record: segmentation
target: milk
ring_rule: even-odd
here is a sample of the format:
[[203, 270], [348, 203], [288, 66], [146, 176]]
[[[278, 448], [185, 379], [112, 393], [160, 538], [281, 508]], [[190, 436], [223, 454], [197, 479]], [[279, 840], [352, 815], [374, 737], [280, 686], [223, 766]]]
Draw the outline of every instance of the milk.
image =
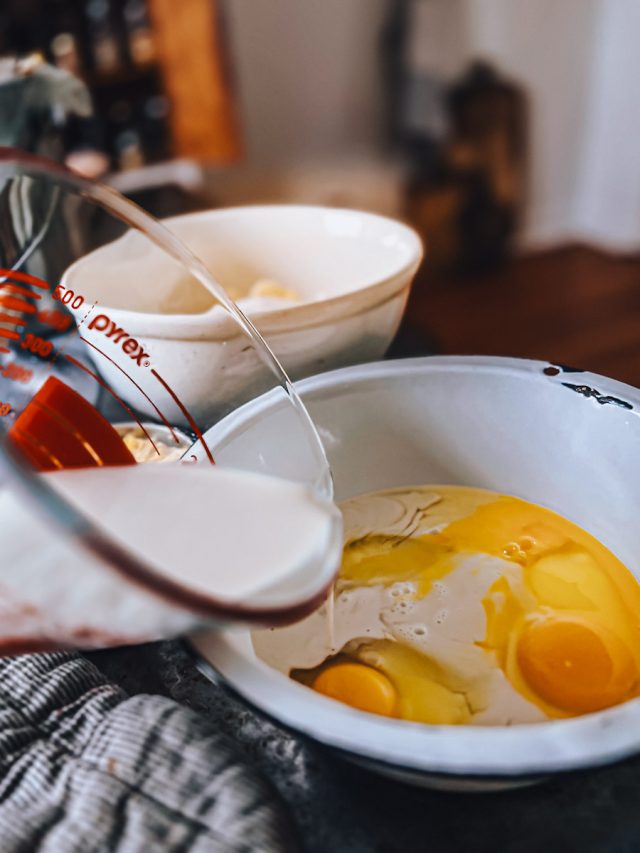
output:
[[[234, 618], [242, 618], [241, 609], [294, 610], [324, 593], [340, 564], [342, 533], [339, 511], [301, 484], [263, 475], [216, 467], [169, 464], [162, 466], [133, 466], [62, 471], [39, 476], [39, 482], [77, 509], [91, 526], [81, 524], [75, 535], [61, 535], [59, 526], [52, 527], [52, 519], [32, 513], [30, 501], [6, 488], [0, 490], [0, 636], [19, 645], [36, 636], [44, 638], [45, 644], [107, 645], [173, 635], [209, 624], [213, 617], [224, 618], [224, 607], [234, 608]], [[86, 544], [90, 538], [109, 559], [105, 564]]]

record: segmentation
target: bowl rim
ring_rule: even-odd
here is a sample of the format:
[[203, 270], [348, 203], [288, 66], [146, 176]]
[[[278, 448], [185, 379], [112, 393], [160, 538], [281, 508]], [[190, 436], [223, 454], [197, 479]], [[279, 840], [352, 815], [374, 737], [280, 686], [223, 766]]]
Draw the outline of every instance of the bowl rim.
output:
[[[531, 777], [570, 772], [607, 764], [629, 757], [640, 750], [640, 698], [585, 716], [512, 726], [460, 726], [428, 725], [379, 717], [356, 710], [311, 691], [247, 653], [250, 634], [231, 630], [188, 638], [202, 671], [210, 677], [214, 670], [246, 701], [282, 724], [344, 754], [415, 773], [455, 777], [463, 776], [484, 779]], [[627, 384], [587, 371], [575, 370], [553, 362], [488, 356], [435, 356], [422, 358], [369, 363], [328, 372], [295, 383], [302, 397], [331, 388], [340, 388], [374, 379], [437, 371], [475, 371], [515, 373], [530, 381], [561, 383], [569, 374], [631, 406], [636, 416], [640, 409], [640, 391]], [[243, 418], [251, 417], [273, 403], [257, 398], [214, 427], [224, 434], [237, 429]], [[605, 407], [627, 419], [631, 411], [621, 406]]]
[[[364, 210], [317, 205], [275, 203], [270, 204], [241, 205], [191, 212], [161, 219], [161, 223], [171, 230], [173, 224], [192, 220], [233, 218], [256, 213], [310, 211], [317, 214], [336, 213], [378, 221], [394, 228], [406, 237], [412, 248], [410, 256], [396, 269], [383, 278], [376, 278], [352, 290], [326, 298], [309, 300], [282, 308], [249, 310], [247, 315], [260, 323], [261, 332], [267, 334], [318, 326], [340, 319], [356, 315], [385, 302], [409, 286], [425, 255], [425, 245], [417, 231], [401, 220]], [[123, 323], [136, 334], [176, 340], [209, 340], [228, 339], [230, 332], [227, 321], [228, 315], [215, 310], [221, 306], [215, 304], [205, 311], [189, 314], [144, 312], [118, 308], [99, 301], [100, 306], [118, 323]], [[60, 281], [65, 287], [73, 285], [73, 280], [82, 266], [126, 236], [126, 233], [79, 258], [64, 271]], [[317, 310], [324, 310], [324, 316], [317, 318]], [[175, 235], [185, 243], [183, 235]]]

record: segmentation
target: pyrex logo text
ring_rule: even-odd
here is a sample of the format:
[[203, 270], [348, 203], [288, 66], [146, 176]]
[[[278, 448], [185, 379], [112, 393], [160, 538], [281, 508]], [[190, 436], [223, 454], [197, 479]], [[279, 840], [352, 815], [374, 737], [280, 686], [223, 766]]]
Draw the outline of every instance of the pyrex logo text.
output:
[[132, 337], [123, 329], [117, 326], [117, 324], [105, 315], [99, 314], [90, 321], [88, 328], [94, 330], [104, 333], [106, 337], [116, 343], [121, 345], [122, 351], [126, 354], [141, 367], [150, 367], [150, 356], [136, 339]]

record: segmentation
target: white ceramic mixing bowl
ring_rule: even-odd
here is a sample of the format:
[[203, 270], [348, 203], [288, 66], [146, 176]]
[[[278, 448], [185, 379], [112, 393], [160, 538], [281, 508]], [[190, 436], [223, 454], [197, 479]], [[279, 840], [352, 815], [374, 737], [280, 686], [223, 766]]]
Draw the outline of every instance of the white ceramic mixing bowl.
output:
[[[468, 484], [514, 495], [551, 507], [599, 537], [636, 575], [640, 577], [640, 391], [613, 380], [537, 362], [483, 357], [440, 357], [363, 365], [313, 377], [297, 385], [321, 433], [334, 474], [337, 500], [388, 487], [434, 483]], [[276, 672], [255, 657], [248, 631], [201, 636], [193, 641], [205, 672], [217, 671], [244, 698], [280, 722], [383, 774], [418, 784], [468, 790], [487, 790], [526, 783], [546, 775], [609, 763], [640, 751], [640, 698], [598, 713], [571, 719], [509, 727], [431, 726], [369, 715], [318, 694]], [[269, 395], [244, 407], [212, 429], [207, 437], [220, 463], [294, 476], [290, 458], [282, 458], [277, 439], [282, 419], [278, 404]]]
[[[382, 357], [396, 333], [422, 253], [421, 240], [412, 229], [392, 219], [357, 211], [293, 205], [270, 205], [206, 211], [168, 219], [165, 223], [205, 264], [252, 318], [292, 378]], [[172, 387], [180, 389], [182, 401], [195, 417], [205, 422], [236, 398], [241, 397], [259, 368], [255, 354], [231, 318], [195, 280], [185, 280], [183, 269], [135, 232], [131, 232], [78, 260], [63, 276], [63, 286], [84, 297], [84, 306], [75, 312], [80, 323], [89, 305], [95, 302], [106, 310], [110, 319], [143, 345], [150, 361]], [[130, 366], [129, 355], [105, 337], [104, 330], [89, 323], [83, 326], [83, 337], [98, 347], [106, 347], [115, 364], [100, 359], [99, 370], [118, 394], [133, 407], [154, 418], [154, 412], [126, 379], [121, 369]], [[300, 302], [292, 303], [243, 299], [253, 284], [262, 279], [273, 280], [298, 294]]]

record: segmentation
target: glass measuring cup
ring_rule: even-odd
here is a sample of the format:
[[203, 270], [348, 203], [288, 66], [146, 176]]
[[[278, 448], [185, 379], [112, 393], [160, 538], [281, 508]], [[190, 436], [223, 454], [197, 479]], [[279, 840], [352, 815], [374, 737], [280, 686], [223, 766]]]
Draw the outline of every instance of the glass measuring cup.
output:
[[[104, 645], [145, 640], [232, 620], [269, 625], [293, 620], [312, 610], [325, 595], [340, 561], [341, 533], [339, 514], [333, 506], [330, 472], [318, 434], [283, 370], [258, 332], [198, 259], [160, 223], [110, 189], [85, 180], [52, 163], [8, 149], [0, 149], [0, 545], [4, 556], [0, 569], [0, 652], [69, 645]], [[207, 430], [250, 400], [264, 394], [284, 398], [289, 416], [281, 437], [289, 461], [281, 479], [222, 469], [207, 441]]]

